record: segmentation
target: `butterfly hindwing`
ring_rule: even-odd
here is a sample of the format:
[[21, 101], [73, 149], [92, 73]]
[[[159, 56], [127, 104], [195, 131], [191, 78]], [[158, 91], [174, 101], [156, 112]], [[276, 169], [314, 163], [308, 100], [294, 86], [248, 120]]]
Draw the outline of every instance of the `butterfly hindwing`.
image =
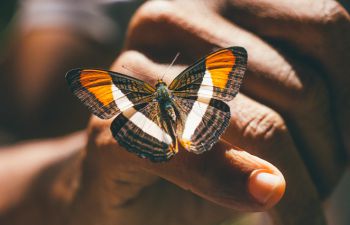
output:
[[188, 68], [175, 78], [173, 82], [169, 85], [169, 89], [173, 91], [173, 94], [180, 97], [197, 96], [201, 96], [207, 98], [214, 98], [226, 101], [232, 100], [239, 90], [247, 64], [247, 53], [245, 49], [241, 47], [231, 47], [229, 48], [222, 49], [210, 54], [198, 61]]
[[225, 130], [229, 123], [230, 117], [230, 109], [227, 104], [219, 100], [202, 98], [199, 100], [195, 98], [187, 98], [175, 97], [175, 101], [178, 109], [179, 109], [181, 117], [177, 126], [177, 132], [178, 138], [181, 143], [187, 150], [198, 154], [211, 149]]
[[150, 159], [152, 161], [157, 162], [169, 160], [177, 151], [177, 140], [171, 137], [171, 135], [164, 130], [161, 125], [159, 107], [157, 102], [153, 102], [141, 109], [130, 108], [117, 116], [115, 120], [112, 122], [111, 129], [113, 135], [120, 145], [127, 149], [129, 151], [135, 153], [141, 157]]
[[71, 90], [94, 114], [103, 119], [108, 119], [133, 106], [151, 101], [153, 98], [154, 88], [148, 84], [142, 81], [125, 75], [110, 71], [90, 69], [76, 69], [68, 72], [66, 78]]

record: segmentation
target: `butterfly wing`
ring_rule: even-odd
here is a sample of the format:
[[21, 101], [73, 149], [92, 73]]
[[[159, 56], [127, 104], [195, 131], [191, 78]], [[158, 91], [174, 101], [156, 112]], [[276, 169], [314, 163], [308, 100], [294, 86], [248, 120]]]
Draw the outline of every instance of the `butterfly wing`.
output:
[[177, 141], [175, 137], [173, 137], [163, 129], [161, 124], [159, 106], [157, 102], [153, 102], [140, 109], [130, 108], [118, 115], [112, 123], [111, 128], [112, 134], [121, 146], [143, 158], [147, 158], [154, 162], [159, 162], [169, 160], [173, 155], [177, 153]]
[[229, 101], [232, 100], [239, 90], [247, 65], [247, 53], [245, 49], [241, 47], [231, 47], [216, 51], [201, 59], [178, 75], [169, 86], [175, 96], [182, 97], [196, 96], [208, 98], [214, 98], [225, 101]]
[[187, 150], [198, 154], [211, 149], [225, 130], [229, 123], [230, 117], [230, 110], [228, 105], [220, 100], [201, 98], [201, 102], [193, 98], [185, 98], [175, 97], [176, 106], [180, 113], [180, 120], [178, 120], [177, 131], [178, 138], [181, 143]]
[[181, 118], [178, 123], [177, 128], [177, 134], [180, 141], [185, 148], [190, 151], [198, 154], [211, 149], [213, 145], [217, 142], [229, 123], [230, 117], [230, 110], [227, 104], [222, 101], [231, 101], [238, 92], [247, 66], [247, 53], [245, 49], [241, 47], [231, 47], [216, 51], [201, 59], [185, 70], [168, 86], [173, 93], [177, 107], [181, 113]]
[[118, 73], [104, 70], [84, 69], [76, 69], [68, 72], [66, 76], [66, 79], [72, 92], [97, 116], [103, 119], [108, 119], [134, 106], [149, 102], [153, 99], [153, 95], [155, 90], [152, 86], [140, 80]]

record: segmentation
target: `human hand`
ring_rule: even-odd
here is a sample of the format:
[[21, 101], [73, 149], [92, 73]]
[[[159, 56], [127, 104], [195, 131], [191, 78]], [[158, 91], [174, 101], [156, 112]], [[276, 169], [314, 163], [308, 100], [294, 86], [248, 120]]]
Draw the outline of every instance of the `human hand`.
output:
[[[337, 127], [332, 106], [337, 105], [337, 112], [346, 121], [348, 106], [338, 103], [346, 90], [342, 88], [331, 89], [338, 91], [337, 98], [329, 94], [330, 90], [321, 74], [323, 66], [335, 81], [346, 77], [336, 78], [332, 74], [341, 75], [348, 67], [345, 62], [347, 51], [342, 51], [342, 46], [346, 47], [347, 33], [343, 27], [348, 25], [348, 14], [334, 1], [323, 1], [325, 8], [311, 8], [316, 11], [304, 10], [312, 7], [301, 1], [296, 5], [285, 2], [262, 1], [251, 3], [247, 1], [187, 1], [167, 2], [158, 1], [149, 3], [142, 7], [134, 18], [129, 31], [127, 49], [135, 49], [143, 53], [130, 51], [123, 54], [112, 69], [120, 72], [131, 73], [121, 68], [125, 65], [145, 75], [141, 79], [150, 81], [164, 70], [159, 64], [169, 62], [176, 51], [181, 51], [182, 57], [180, 64], [188, 64], [214, 48], [236, 45], [246, 47], [249, 55], [248, 71], [242, 90], [248, 97], [239, 94], [230, 104], [232, 116], [231, 125], [222, 139], [274, 164], [284, 172], [289, 188], [284, 199], [271, 213], [278, 222], [285, 224], [323, 224], [319, 195], [327, 197], [340, 177], [344, 168], [344, 153], [341, 140], [337, 133]], [[253, 170], [267, 166], [266, 162], [260, 163], [243, 172], [249, 159], [256, 158], [241, 151], [227, 151], [232, 148], [229, 143], [219, 143], [212, 151], [200, 156], [194, 156], [182, 151], [177, 158], [163, 165], [152, 164], [119, 150], [118, 146], [109, 133], [109, 122], [103, 122], [94, 118], [91, 125], [89, 154], [102, 160], [94, 164], [101, 173], [114, 178], [118, 187], [119, 173], [111, 171], [121, 171], [128, 184], [123, 187], [130, 191], [129, 187], [142, 177], [147, 179], [134, 186], [134, 190], [125, 197], [123, 191], [116, 195], [115, 200], [123, 202], [133, 198], [159, 176], [216, 203], [236, 209], [245, 210], [265, 209], [274, 204], [256, 205], [247, 185], [249, 175]], [[329, 44], [340, 31], [344, 33], [335, 47]], [[176, 66], [171, 72], [172, 78], [185, 67]], [[197, 165], [208, 164], [210, 169], [202, 173]], [[332, 60], [327, 60], [318, 46], [322, 45]], [[273, 203], [277, 202], [283, 192], [279, 191]], [[270, 167], [271, 171], [281, 177], [275, 167]], [[114, 149], [107, 156], [104, 149]], [[290, 210], [291, 206], [296, 206], [300, 210]], [[243, 28], [253, 30], [256, 35], [249, 32]], [[309, 37], [314, 37], [315, 41], [310, 43]], [[290, 46], [296, 46], [296, 50], [291, 51]], [[142, 218], [131, 213], [132, 218]], [[133, 178], [130, 173], [125, 171], [132, 169]], [[271, 10], [265, 10], [267, 3]], [[107, 185], [112, 189], [115, 183]], [[303, 30], [305, 35], [297, 35]], [[144, 55], [156, 62], [149, 61]], [[281, 29], [291, 26], [293, 29]], [[346, 137], [346, 128], [342, 132]], [[227, 174], [221, 177], [216, 174]], [[228, 158], [231, 163], [225, 163]], [[213, 186], [216, 191], [210, 191]], [[127, 220], [124, 214], [121, 218]], [[250, 15], [245, 17], [238, 15]], [[257, 19], [263, 19], [264, 23]]]

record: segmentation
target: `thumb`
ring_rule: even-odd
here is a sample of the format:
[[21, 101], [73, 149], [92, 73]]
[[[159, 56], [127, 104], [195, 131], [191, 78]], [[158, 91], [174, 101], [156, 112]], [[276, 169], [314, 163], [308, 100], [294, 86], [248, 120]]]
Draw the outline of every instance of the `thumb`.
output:
[[256, 211], [264, 210], [273, 206], [280, 200], [284, 193], [285, 187], [285, 181], [283, 176], [279, 170], [271, 164], [266, 161], [248, 153], [242, 150], [238, 150], [228, 143], [222, 140], [210, 151], [197, 156], [182, 149], [179, 151], [179, 155], [167, 163], [161, 164], [148, 163], [141, 159], [139, 163], [144, 163], [145, 168], [151, 172], [170, 181], [183, 188], [191, 191], [206, 199], [216, 203], [220, 205], [242, 211]]

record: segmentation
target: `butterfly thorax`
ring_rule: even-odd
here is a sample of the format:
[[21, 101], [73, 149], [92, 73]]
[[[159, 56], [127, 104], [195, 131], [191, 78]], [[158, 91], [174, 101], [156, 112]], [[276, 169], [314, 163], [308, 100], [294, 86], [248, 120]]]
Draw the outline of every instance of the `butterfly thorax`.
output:
[[155, 99], [157, 100], [159, 104], [167, 108], [171, 107], [172, 97], [170, 92], [165, 83], [161, 80], [160, 79], [156, 85], [156, 94]]

